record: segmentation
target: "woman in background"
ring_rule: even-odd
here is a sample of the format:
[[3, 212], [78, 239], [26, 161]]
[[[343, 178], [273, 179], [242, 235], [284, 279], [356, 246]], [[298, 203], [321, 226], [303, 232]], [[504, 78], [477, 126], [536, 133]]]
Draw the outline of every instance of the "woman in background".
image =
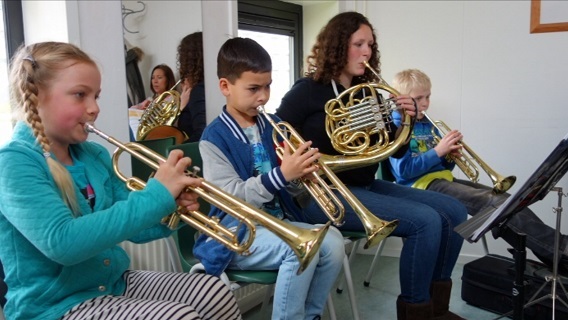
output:
[[177, 127], [183, 131], [189, 138], [186, 142], [192, 142], [199, 141], [202, 133], [206, 126], [206, 112], [205, 99], [204, 76], [203, 50], [202, 39], [202, 32], [195, 32], [184, 37], [181, 41], [178, 47], [177, 56], [179, 73], [182, 80], [181, 114], [178, 119]]
[[175, 84], [175, 77], [171, 68], [165, 64], [159, 64], [154, 67], [151, 74], [151, 90], [153, 94], [152, 96], [137, 104], [130, 107], [129, 110], [129, 121], [131, 132], [130, 140], [134, 142], [137, 134], [140, 123], [140, 119], [144, 112], [153, 101], [164, 92], [170, 90]]

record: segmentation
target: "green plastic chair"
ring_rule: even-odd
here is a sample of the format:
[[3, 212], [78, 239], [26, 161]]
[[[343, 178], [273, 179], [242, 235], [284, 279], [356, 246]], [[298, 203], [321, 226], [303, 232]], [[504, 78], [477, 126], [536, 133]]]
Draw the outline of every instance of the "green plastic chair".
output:
[[[275, 286], [278, 270], [261, 271], [245, 270], [224, 270], [230, 282], [235, 282], [240, 285], [255, 284], [266, 285], [266, 292], [261, 307], [260, 314], [269, 319], [268, 308]], [[177, 252], [181, 258], [180, 261], [181, 269], [185, 272], [189, 272], [192, 267], [199, 263], [199, 260], [194, 256], [193, 252], [197, 231], [194, 227], [188, 225], [179, 229], [176, 236], [173, 238], [177, 240]], [[198, 167], [202, 170], [203, 161], [199, 152], [198, 141], [170, 146], [168, 152], [175, 149], [179, 149], [183, 151], [185, 156], [192, 158], [192, 166]], [[335, 320], [336, 318], [331, 295], [329, 295], [327, 304], [331, 320]], [[199, 197], [200, 207], [199, 211], [205, 214], [209, 213], [210, 204]]]
[[[167, 158], [170, 149], [167, 149], [175, 144], [175, 137], [167, 137], [163, 138], [136, 141], [136, 143], [144, 146]], [[132, 176], [140, 179], [144, 181], [148, 180], [150, 176], [154, 173], [154, 169], [134, 157], [131, 158], [132, 172]], [[163, 239], [168, 250], [169, 259], [174, 272], [181, 272], [179, 254], [171, 255], [172, 249], [175, 249], [175, 232], [169, 237]]]
[[[266, 314], [269, 303], [276, 281], [278, 270], [266, 271], [231, 270], [225, 270], [228, 280], [243, 285], [257, 283], [255, 284], [267, 285], [265, 297], [261, 307], [261, 314]], [[194, 256], [193, 251], [197, 230], [193, 227], [189, 225], [180, 228], [177, 232], [177, 245], [181, 259], [182, 271], [189, 272], [192, 267], [199, 263], [199, 260]], [[192, 166], [202, 167], [203, 162], [199, 152], [198, 142], [187, 143], [170, 146], [168, 152], [175, 149], [179, 149], [183, 151], [185, 156], [192, 158]], [[209, 213], [210, 205], [200, 197], [200, 207], [199, 211], [205, 214]]]
[[[156, 139], [135, 141], [137, 143], [146, 147], [156, 152], [165, 157], [167, 156], [168, 152], [168, 148], [175, 144], [175, 137], [167, 137]], [[134, 157], [131, 158], [132, 172], [132, 176], [137, 177], [143, 180], [143, 181], [147, 181], [152, 174], [154, 173], [154, 169], [150, 167]]]

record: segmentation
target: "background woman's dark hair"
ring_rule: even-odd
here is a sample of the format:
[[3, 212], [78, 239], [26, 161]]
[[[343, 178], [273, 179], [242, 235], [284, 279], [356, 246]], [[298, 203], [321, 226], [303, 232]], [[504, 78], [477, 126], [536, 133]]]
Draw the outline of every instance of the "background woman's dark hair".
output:
[[[380, 75], [380, 64], [379, 62], [380, 54], [374, 30], [367, 18], [361, 14], [356, 12], [344, 12], [333, 17], [322, 29], [318, 35], [315, 43], [307, 60], [308, 65], [306, 75], [319, 82], [328, 83], [333, 79], [337, 79], [340, 74], [347, 63], [350, 37], [363, 25], [369, 26], [373, 33], [373, 38], [372, 55], [368, 62]], [[358, 81], [363, 82], [375, 80], [371, 70], [366, 70], [364, 76], [358, 77]]]
[[203, 43], [202, 32], [195, 32], [184, 37], [178, 46], [177, 51], [177, 66], [179, 73], [181, 79], [187, 79], [191, 87], [195, 86], [198, 83], [204, 81]]
[[219, 78], [226, 78], [232, 83], [242, 75], [246, 71], [257, 73], [272, 72], [272, 67], [271, 58], [267, 51], [262, 46], [252, 39], [236, 37], [228, 40], [223, 44], [218, 54], [217, 61], [217, 74]]
[[[175, 84], [176, 83], [174, 74], [171, 68], [165, 64], [160, 64], [156, 66], [152, 69], [152, 71], [150, 80], [150, 84], [152, 81], [152, 77], [155, 70], [159, 69], [163, 71], [166, 77], [167, 81], [166, 91], [171, 89]], [[157, 94], [156, 93], [153, 87], [154, 86], [150, 86], [152, 91], [155, 96]]]

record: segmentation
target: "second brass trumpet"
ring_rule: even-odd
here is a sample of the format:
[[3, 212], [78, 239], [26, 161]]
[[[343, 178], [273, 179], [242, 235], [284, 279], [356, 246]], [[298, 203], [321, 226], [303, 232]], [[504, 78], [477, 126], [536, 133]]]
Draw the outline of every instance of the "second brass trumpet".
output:
[[[458, 143], [462, 148], [462, 155], [460, 156], [448, 155], [450, 160], [454, 161], [456, 165], [468, 178], [472, 182], [477, 183], [479, 179], [479, 172], [478, 167], [485, 171], [487, 173], [493, 184], [493, 192], [497, 194], [503, 193], [510, 189], [516, 181], [516, 176], [512, 176], [504, 177], [490, 167], [467, 145], [462, 140]], [[433, 125], [432, 134], [434, 138], [434, 142], [437, 143], [451, 130], [443, 121], [435, 121], [431, 119], [425, 111], [421, 112], [427, 120]], [[434, 129], [438, 131], [437, 133]]]
[[[337, 189], [344, 199], [350, 205], [361, 221], [364, 227], [367, 237], [367, 241], [363, 248], [368, 248], [379, 243], [394, 231], [398, 224], [398, 220], [389, 221], [385, 221], [377, 217], [366, 208], [349, 190], [339, 179], [332, 170], [328, 167], [324, 161], [318, 161], [317, 163], [322, 174], [330, 181], [331, 185], [328, 185], [318, 172], [314, 173], [316, 183], [306, 178], [301, 181], [327, 216], [335, 223], [340, 222], [338, 225], [342, 224], [345, 209], [342, 203], [331, 189]], [[275, 145], [279, 145], [278, 140], [279, 135], [289, 146], [292, 151], [297, 150], [299, 145], [305, 142], [301, 136], [295, 131], [289, 123], [283, 121], [276, 123], [265, 111], [263, 105], [256, 108], [260, 112], [274, 128], [273, 135], [273, 141]], [[282, 158], [282, 149], [277, 154]]]

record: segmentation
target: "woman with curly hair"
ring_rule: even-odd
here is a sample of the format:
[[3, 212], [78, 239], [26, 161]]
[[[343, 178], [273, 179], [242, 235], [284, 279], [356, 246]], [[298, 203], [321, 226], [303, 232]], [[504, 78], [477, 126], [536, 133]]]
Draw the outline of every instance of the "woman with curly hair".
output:
[[[467, 214], [466, 208], [458, 201], [443, 194], [410, 188], [374, 178], [379, 163], [340, 172], [336, 175], [349, 189], [373, 214], [386, 221], [398, 220], [399, 224], [391, 235], [406, 238], [401, 252], [399, 272], [401, 292], [397, 300], [398, 319], [462, 319], [448, 310], [451, 286], [451, 274], [464, 240], [453, 231], [454, 227], [466, 220]], [[334, 16], [320, 32], [308, 58], [308, 72], [306, 77], [297, 81], [283, 99], [277, 113], [280, 118], [295, 127], [305, 140], [311, 140], [314, 147], [324, 154], [339, 155], [333, 147], [325, 129], [326, 114], [324, 108], [327, 101], [336, 98], [340, 93], [357, 84], [373, 81], [373, 73], [364, 66], [364, 60], [380, 73], [379, 52], [373, 28], [367, 18], [357, 12], [345, 12]], [[350, 206], [345, 203], [346, 210], [344, 223], [339, 230], [364, 230], [362, 223]], [[318, 205], [313, 202], [304, 209], [309, 223], [325, 223], [328, 219]], [[415, 103], [407, 94], [395, 98], [396, 104], [410, 115], [415, 116]], [[403, 146], [393, 155], [400, 158], [406, 151], [408, 146]], [[390, 123], [390, 127], [391, 139], [395, 138], [396, 127]]]
[[203, 131], [206, 126], [206, 114], [205, 99], [204, 74], [202, 32], [195, 32], [184, 37], [181, 41], [177, 49], [177, 62], [180, 78], [183, 79], [182, 84], [182, 89], [181, 104], [182, 110], [177, 123], [178, 128], [185, 132], [189, 138], [186, 142], [194, 142], [199, 140]]

